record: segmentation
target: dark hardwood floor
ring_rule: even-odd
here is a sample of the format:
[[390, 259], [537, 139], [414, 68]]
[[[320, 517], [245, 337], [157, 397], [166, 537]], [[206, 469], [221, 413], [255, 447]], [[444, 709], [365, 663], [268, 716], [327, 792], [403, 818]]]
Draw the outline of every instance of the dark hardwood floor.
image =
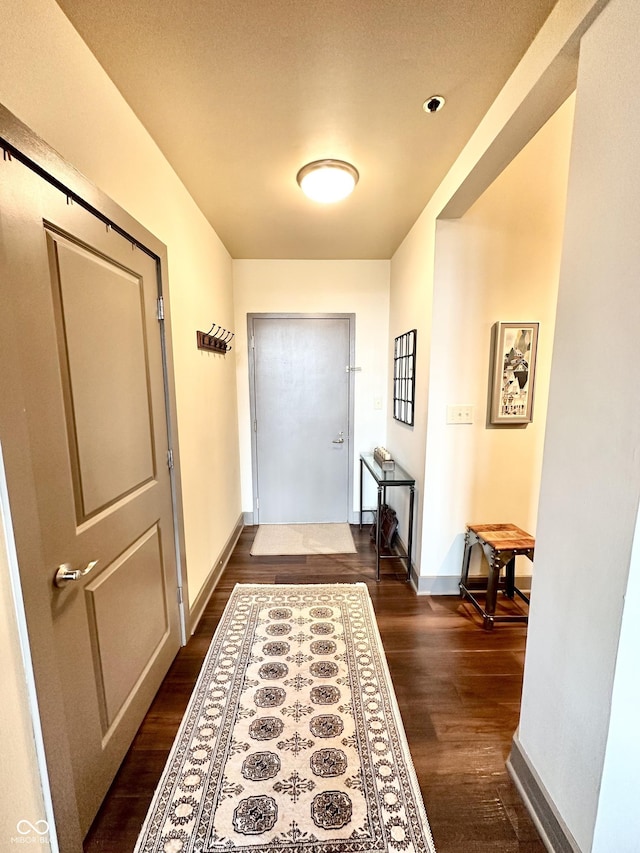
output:
[[[526, 631], [524, 623], [499, 623], [492, 632], [485, 632], [472, 606], [456, 597], [417, 597], [394, 560], [383, 564], [383, 580], [378, 584], [373, 580], [375, 559], [367, 532], [353, 529], [359, 554], [315, 557], [255, 558], [248, 553], [257, 528], [245, 529], [192, 639], [178, 654], [141, 727], [86, 840], [85, 853], [128, 853], [133, 847], [211, 639], [230, 592], [236, 583], [303, 583], [366, 582], [373, 602], [393, 681], [438, 853], [542, 853], [545, 849], [504, 767], [512, 736], [518, 724]], [[503, 608], [518, 608], [518, 604], [504, 599]]]

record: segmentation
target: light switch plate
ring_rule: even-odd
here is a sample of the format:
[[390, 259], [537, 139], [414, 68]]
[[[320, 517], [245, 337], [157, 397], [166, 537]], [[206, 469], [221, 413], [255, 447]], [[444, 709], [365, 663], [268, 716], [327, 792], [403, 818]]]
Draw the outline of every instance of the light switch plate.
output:
[[473, 406], [468, 404], [455, 404], [447, 406], [447, 424], [473, 424]]

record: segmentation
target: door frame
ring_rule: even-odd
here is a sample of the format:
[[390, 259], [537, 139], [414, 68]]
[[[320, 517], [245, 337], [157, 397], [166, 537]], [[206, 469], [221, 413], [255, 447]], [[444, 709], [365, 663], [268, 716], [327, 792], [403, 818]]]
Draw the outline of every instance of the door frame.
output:
[[[172, 450], [173, 464], [170, 472], [177, 573], [176, 580], [176, 605], [179, 609], [182, 645], [186, 642], [189, 621], [183, 514], [168, 282], [166, 246], [71, 165], [0, 103], [0, 156], [18, 161], [66, 195], [69, 202], [81, 206], [129, 241], [133, 247], [156, 259], [158, 296], [162, 297], [164, 322], [160, 322], [168, 448]], [[21, 584], [39, 715], [32, 708], [34, 730], [41, 730], [46, 761], [39, 766], [44, 788], [50, 787], [55, 826], [51, 827], [52, 846], [69, 853], [82, 853], [82, 840], [72, 778], [70, 751], [66, 734], [67, 724], [54, 650], [51, 604], [42, 584]], [[34, 468], [23, 402], [23, 389], [18, 346], [12, 345], [19, 333], [4, 312], [0, 312], [0, 348], [6, 362], [3, 374], [3, 405], [0, 416], [4, 437], [3, 451], [11, 510], [13, 533], [20, 566], [45, 567], [39, 528], [35, 483], [37, 472]]]
[[256, 401], [254, 327], [254, 319], [348, 319], [349, 363], [344, 367], [349, 369], [347, 427], [348, 449], [348, 523], [358, 523], [353, 506], [354, 480], [354, 459], [355, 373], [355, 313], [276, 313], [247, 313], [247, 329], [249, 381], [252, 481], [252, 524], [259, 525], [257, 450], [257, 434], [254, 425], [256, 421]]

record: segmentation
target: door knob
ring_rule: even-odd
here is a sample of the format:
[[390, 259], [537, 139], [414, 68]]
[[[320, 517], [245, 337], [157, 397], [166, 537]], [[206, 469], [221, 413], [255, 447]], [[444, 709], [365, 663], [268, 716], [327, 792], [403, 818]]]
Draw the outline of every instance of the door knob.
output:
[[94, 567], [98, 564], [98, 560], [90, 561], [84, 569], [73, 570], [71, 564], [67, 563], [60, 565], [57, 570], [54, 580], [55, 587], [62, 588], [69, 582], [75, 581], [91, 572]]
[[344, 443], [344, 431], [339, 432], [339, 438], [332, 441], [332, 443], [336, 444], [340, 444]]

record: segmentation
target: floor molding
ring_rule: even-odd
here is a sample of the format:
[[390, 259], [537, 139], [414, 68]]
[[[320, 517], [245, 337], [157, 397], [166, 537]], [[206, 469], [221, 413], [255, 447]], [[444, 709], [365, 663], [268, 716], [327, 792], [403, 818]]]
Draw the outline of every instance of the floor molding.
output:
[[[460, 575], [416, 575], [415, 566], [412, 566], [411, 581], [418, 595], [431, 595], [435, 596], [448, 595], [459, 595]], [[486, 577], [470, 577], [469, 587], [481, 591], [486, 590]], [[518, 587], [527, 593], [531, 587], [531, 576], [516, 576]]]
[[222, 575], [229, 559], [244, 527], [244, 519], [242, 513], [238, 519], [235, 526], [218, 559], [210, 571], [207, 578], [190, 609], [189, 616], [189, 635], [194, 633], [217, 583]]
[[521, 745], [516, 732], [513, 737], [511, 752], [506, 763], [507, 768], [540, 835], [545, 846], [550, 853], [580, 853], [580, 848], [559, 814], [549, 794], [536, 773]]
[[454, 575], [446, 576], [416, 575], [412, 572], [412, 576], [413, 584], [418, 595], [459, 595], [459, 589], [460, 575]]
[[[247, 511], [243, 513], [245, 527], [246, 526], [257, 526], [255, 520], [253, 511]], [[348, 523], [354, 525], [359, 525], [360, 512], [355, 510], [350, 514]], [[373, 521], [364, 519], [363, 525], [371, 524]], [[362, 513], [368, 512], [367, 513], [375, 511], [367, 510]]]

